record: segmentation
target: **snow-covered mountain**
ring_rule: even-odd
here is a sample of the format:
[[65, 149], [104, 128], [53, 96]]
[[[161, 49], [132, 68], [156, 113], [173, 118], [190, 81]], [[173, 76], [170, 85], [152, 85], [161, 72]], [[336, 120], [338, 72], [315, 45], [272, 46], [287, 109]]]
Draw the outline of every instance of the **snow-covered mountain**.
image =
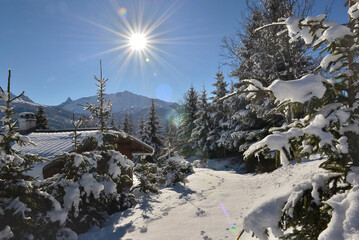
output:
[[[110, 94], [106, 94], [105, 97], [108, 101], [112, 100], [112, 113], [121, 113], [127, 111], [132, 113], [147, 109], [151, 104], [152, 99], [141, 95], [134, 94], [128, 91], [120, 92]], [[75, 100], [69, 98], [64, 102], [57, 106], [69, 111], [74, 112], [81, 114], [86, 113], [83, 109], [83, 106], [87, 104], [87, 103], [96, 104], [97, 98], [96, 94], [95, 96], [86, 97]], [[161, 109], [161, 108], [168, 109], [172, 107], [174, 103], [166, 102], [155, 98], [155, 104], [156, 108]]]
[[[142, 113], [146, 117], [150, 107], [152, 99], [147, 97], [135, 94], [128, 91], [124, 91], [105, 95], [106, 100], [110, 101], [111, 99], [112, 105], [112, 113], [116, 123], [120, 120], [122, 121], [124, 114], [126, 111], [131, 114], [135, 125], [138, 125], [139, 118]], [[80, 114], [88, 114], [88, 112], [83, 110], [83, 106], [84, 106], [88, 103], [97, 104], [97, 97], [95, 94], [94, 96], [86, 97], [75, 100], [69, 98], [64, 102], [57, 106], [56, 107], [60, 108], [66, 111], [74, 112]], [[167, 119], [174, 113], [174, 109], [177, 105], [176, 103], [168, 102], [157, 99], [155, 99], [155, 105], [156, 111], [163, 123]]]
[[[75, 100], [69, 98], [64, 102], [57, 106], [47, 106], [36, 103], [26, 96], [24, 94], [23, 96], [15, 100], [12, 104], [16, 113], [15, 118], [17, 118], [18, 114], [22, 112], [37, 112], [41, 105], [44, 109], [45, 113], [48, 117], [50, 128], [57, 129], [72, 128], [72, 124], [71, 124], [73, 112], [80, 114], [89, 114], [88, 112], [84, 111], [82, 106], [88, 103], [96, 104], [97, 96], [86, 97]], [[136, 126], [141, 112], [146, 116], [149, 111], [149, 107], [152, 99], [144, 96], [134, 94], [125, 90], [124, 92], [120, 92], [111, 94], [106, 94], [106, 98], [112, 101], [112, 111], [116, 124], [119, 119], [123, 120], [123, 114], [127, 111], [131, 114]], [[176, 103], [166, 102], [155, 98], [155, 105], [157, 113], [163, 121], [167, 119], [177, 104]], [[0, 106], [5, 104], [1, 99]], [[4, 115], [2, 112], [0, 117]]]
[[[48, 117], [50, 127], [51, 127], [55, 129], [70, 128], [72, 126], [71, 122], [72, 118], [72, 112], [66, 110], [58, 107], [56, 106], [49, 106], [43, 105], [36, 103], [33, 101], [28, 97], [24, 95], [19, 98], [15, 100], [11, 103], [11, 106], [14, 107], [15, 114], [14, 118], [16, 119], [19, 115], [18, 114], [22, 112], [31, 112], [35, 113], [37, 112], [39, 107], [42, 106], [44, 109], [45, 113]], [[6, 103], [2, 100], [0, 100], [0, 105], [4, 105]], [[15, 97], [15, 95], [11, 94], [11, 98]], [[0, 113], [0, 117], [4, 115], [4, 113]]]

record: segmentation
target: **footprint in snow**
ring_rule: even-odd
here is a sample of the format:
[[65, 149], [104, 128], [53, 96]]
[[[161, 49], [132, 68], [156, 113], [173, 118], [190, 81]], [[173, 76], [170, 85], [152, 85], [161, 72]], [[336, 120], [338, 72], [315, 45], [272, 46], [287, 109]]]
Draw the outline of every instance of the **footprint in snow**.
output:
[[166, 216], [169, 214], [166, 210], [166, 212], [162, 212], [164, 213], [161, 215]]
[[206, 216], [206, 211], [203, 210], [199, 208], [197, 209], [198, 211], [196, 213], [197, 216], [200, 217]]
[[130, 226], [127, 230], [128, 234], [129, 233], [133, 232], [136, 228], [135, 226]]
[[205, 231], [201, 231], [201, 235], [204, 235], [206, 232]]
[[147, 227], [141, 227], [140, 230], [141, 233], [146, 233], [147, 231]]

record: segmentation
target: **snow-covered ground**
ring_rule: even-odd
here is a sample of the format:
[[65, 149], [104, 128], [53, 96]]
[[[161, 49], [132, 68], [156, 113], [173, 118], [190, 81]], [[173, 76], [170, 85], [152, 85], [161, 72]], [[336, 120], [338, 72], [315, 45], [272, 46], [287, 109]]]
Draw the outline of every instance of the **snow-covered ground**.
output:
[[[325, 170], [317, 168], [323, 161], [310, 161], [299, 164], [292, 164], [278, 169], [271, 173], [257, 175], [251, 174], [244, 174], [237, 170], [228, 170], [228, 161], [210, 160], [208, 168], [196, 168], [194, 173], [187, 178], [189, 182], [185, 185], [179, 184], [171, 188], [164, 188], [160, 194], [143, 195], [139, 196], [137, 205], [131, 209], [111, 215], [101, 228], [93, 228], [88, 232], [79, 236], [79, 239], [88, 240], [92, 239], [159, 240], [165, 239], [178, 240], [192, 240], [202, 239], [206, 240], [236, 239], [241, 231], [244, 217], [253, 209], [262, 203], [281, 195], [285, 195], [301, 182]], [[252, 233], [244, 233], [240, 239], [252, 239]]]

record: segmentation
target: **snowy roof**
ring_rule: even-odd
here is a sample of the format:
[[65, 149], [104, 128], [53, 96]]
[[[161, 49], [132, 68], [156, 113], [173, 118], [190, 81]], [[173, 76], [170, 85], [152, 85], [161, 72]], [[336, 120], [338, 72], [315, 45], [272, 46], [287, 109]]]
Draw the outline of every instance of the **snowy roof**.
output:
[[[21, 151], [22, 154], [37, 154], [43, 157], [47, 157], [66, 152], [71, 152], [74, 148], [72, 135], [74, 130], [53, 130], [51, 131], [41, 131], [29, 133], [28, 136], [32, 142], [36, 144], [36, 146], [32, 145], [24, 146], [20, 147], [20, 146], [16, 144], [12, 147], [15, 149]], [[140, 155], [152, 154], [153, 148], [132, 136], [128, 134], [121, 131], [115, 131], [118, 133], [125, 139], [126, 139], [142, 146], [144, 151], [133, 153], [136, 154], [142, 154]], [[81, 134], [78, 138], [79, 142], [83, 140], [87, 137], [96, 135], [100, 131], [96, 130], [81, 130], [81, 129], [77, 132]]]

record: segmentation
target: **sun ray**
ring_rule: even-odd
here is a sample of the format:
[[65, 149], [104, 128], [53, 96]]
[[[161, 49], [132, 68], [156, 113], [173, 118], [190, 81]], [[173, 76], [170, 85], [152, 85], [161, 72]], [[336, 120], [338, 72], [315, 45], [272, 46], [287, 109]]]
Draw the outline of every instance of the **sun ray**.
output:
[[169, 18], [174, 14], [177, 9], [177, 8], [174, 4], [166, 10], [154, 23], [149, 26], [149, 29], [147, 29], [147, 32], [151, 33], [153, 32]]
[[[104, 50], [90, 56], [89, 59], [108, 54], [113, 57], [110, 61], [111, 69], [116, 69], [115, 75], [124, 77], [129, 76], [130, 71], [133, 76], [137, 76], [137, 79], [143, 81], [139, 84], [150, 84], [148, 81], [155, 71], [157, 77], [158, 68], [160, 68], [167, 72], [187, 77], [167, 59], [180, 60], [180, 57], [173, 54], [164, 48], [165, 45], [178, 45], [195, 44], [190, 40], [204, 38], [204, 36], [188, 36], [168, 37], [185, 26], [176, 25], [172, 28], [164, 30], [162, 26], [175, 14], [181, 4], [181, 1], [176, 1], [163, 8], [152, 5], [146, 5], [147, 1], [141, 1], [137, 4], [126, 3], [126, 5], [121, 5], [121, 1], [110, 0], [110, 4], [106, 6], [101, 6], [102, 10], [106, 8], [107, 12], [103, 15], [105, 18], [98, 22], [80, 18], [85, 22], [92, 25], [101, 30], [98, 34], [89, 36], [93, 41], [104, 45]], [[107, 45], [114, 45], [108, 49]], [[103, 24], [109, 20], [109, 24]]]

